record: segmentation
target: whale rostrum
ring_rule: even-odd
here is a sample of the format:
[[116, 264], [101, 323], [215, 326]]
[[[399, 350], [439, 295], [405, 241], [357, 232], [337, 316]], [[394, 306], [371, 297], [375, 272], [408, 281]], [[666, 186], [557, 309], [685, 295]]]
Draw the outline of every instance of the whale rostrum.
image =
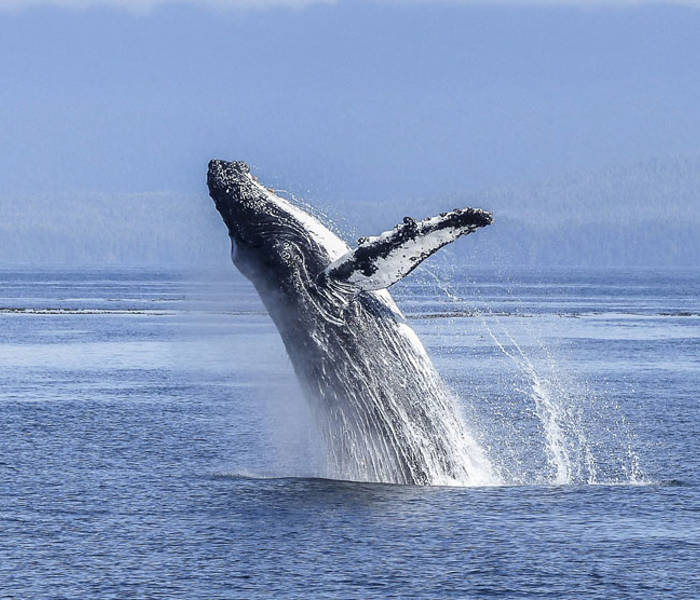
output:
[[312, 215], [262, 185], [243, 162], [210, 161], [207, 179], [209, 192], [230, 233], [233, 263], [254, 285], [279, 332], [304, 393], [312, 408], [326, 448], [326, 475], [335, 478], [410, 484], [469, 484], [492, 483], [496, 479], [488, 459], [469, 432], [457, 400], [441, 380], [420, 341], [386, 290], [444, 245], [493, 222], [490, 213], [476, 208], [457, 209], [418, 222], [408, 217], [391, 230], [374, 237], [360, 238], [357, 248], [351, 248]]

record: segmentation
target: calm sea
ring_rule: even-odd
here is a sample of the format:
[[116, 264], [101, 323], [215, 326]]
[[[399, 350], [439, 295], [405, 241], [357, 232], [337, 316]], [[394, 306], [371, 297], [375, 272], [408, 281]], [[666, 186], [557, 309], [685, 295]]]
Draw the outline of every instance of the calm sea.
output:
[[284, 349], [251, 286], [232, 272], [218, 275], [159, 271], [0, 271], [0, 598], [34, 599], [401, 598], [699, 598], [700, 584], [700, 271], [536, 271], [417, 274], [392, 292], [460, 402], [473, 434], [494, 465], [502, 484], [489, 487], [427, 488], [333, 480], [325, 469], [312, 414], [302, 399]]

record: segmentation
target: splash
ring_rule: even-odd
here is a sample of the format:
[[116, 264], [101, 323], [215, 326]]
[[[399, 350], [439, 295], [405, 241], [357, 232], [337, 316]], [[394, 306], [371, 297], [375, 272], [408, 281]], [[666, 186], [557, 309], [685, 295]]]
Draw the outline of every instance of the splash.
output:
[[561, 484], [570, 483], [572, 467], [564, 433], [559, 423], [562, 419], [562, 413], [561, 406], [554, 402], [550, 382], [541, 378], [530, 360], [510, 334], [505, 333], [518, 354], [510, 353], [497, 337], [482, 316], [481, 320], [482, 324], [499, 350], [515, 363], [517, 368], [530, 380], [530, 396], [534, 402], [536, 414], [540, 421], [544, 431], [549, 464], [555, 472], [554, 483]]
[[[635, 449], [631, 429], [623, 413], [605, 398], [593, 392], [586, 383], [576, 379], [565, 362], [559, 360], [538, 336], [521, 324], [507, 326], [501, 316], [490, 311], [486, 301], [480, 299], [482, 307], [467, 311], [476, 317], [492, 346], [492, 357], [501, 355], [511, 367], [503, 368], [496, 386], [499, 392], [482, 403], [481, 411], [486, 414], [497, 402], [500, 420], [476, 413], [474, 418], [480, 422], [479, 438], [489, 450], [489, 458], [503, 483], [521, 485], [536, 484], [559, 485], [576, 484], [645, 483], [645, 476]], [[425, 267], [422, 274], [452, 303], [466, 302], [447, 281]], [[474, 398], [463, 398], [462, 402], [475, 414]]]
[[527, 446], [539, 441], [546, 458], [546, 466], [537, 473], [523, 469], [510, 472], [510, 478], [517, 483], [530, 482], [556, 484], [641, 483], [645, 478], [634, 450], [631, 432], [623, 413], [590, 390], [586, 384], [578, 381], [568, 373], [565, 366], [557, 362], [549, 349], [538, 338], [528, 352], [498, 318], [481, 313], [480, 322], [496, 347], [513, 365], [516, 376], [511, 392], [522, 396], [531, 403], [541, 439], [523, 440]]

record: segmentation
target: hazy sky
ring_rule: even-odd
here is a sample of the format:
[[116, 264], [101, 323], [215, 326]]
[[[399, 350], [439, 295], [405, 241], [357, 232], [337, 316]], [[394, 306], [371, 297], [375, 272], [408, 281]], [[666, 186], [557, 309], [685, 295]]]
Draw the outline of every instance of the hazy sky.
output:
[[700, 10], [697, 2], [544, 2], [506, 1], [491, 6], [478, 2], [387, 2], [212, 1], [207, 3], [112, 0], [89, 2], [66, 0], [0, 1], [0, 199], [18, 193], [50, 191], [146, 192], [158, 191], [201, 192], [206, 164], [211, 156], [250, 161], [272, 183], [325, 199], [417, 196], [480, 189], [655, 159], [697, 157], [700, 137]]

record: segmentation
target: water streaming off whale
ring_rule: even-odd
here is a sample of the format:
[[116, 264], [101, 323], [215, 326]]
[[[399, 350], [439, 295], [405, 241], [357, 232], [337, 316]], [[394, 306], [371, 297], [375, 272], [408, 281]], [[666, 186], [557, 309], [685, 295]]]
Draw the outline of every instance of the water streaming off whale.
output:
[[[339, 336], [334, 328], [320, 327], [314, 334], [319, 350], [312, 367], [314, 378], [304, 377], [302, 385], [308, 387], [311, 380], [319, 387], [309, 392], [327, 448], [327, 477], [353, 480], [451, 485], [485, 485], [499, 482], [490, 463], [472, 436], [453, 396], [438, 375], [418, 339], [408, 325], [395, 322], [390, 314], [379, 322], [357, 309], [346, 316], [351, 333]], [[402, 334], [397, 337], [395, 329], [398, 325]], [[384, 307], [375, 307], [379, 311], [389, 311]], [[380, 354], [375, 348], [386, 348]]]

